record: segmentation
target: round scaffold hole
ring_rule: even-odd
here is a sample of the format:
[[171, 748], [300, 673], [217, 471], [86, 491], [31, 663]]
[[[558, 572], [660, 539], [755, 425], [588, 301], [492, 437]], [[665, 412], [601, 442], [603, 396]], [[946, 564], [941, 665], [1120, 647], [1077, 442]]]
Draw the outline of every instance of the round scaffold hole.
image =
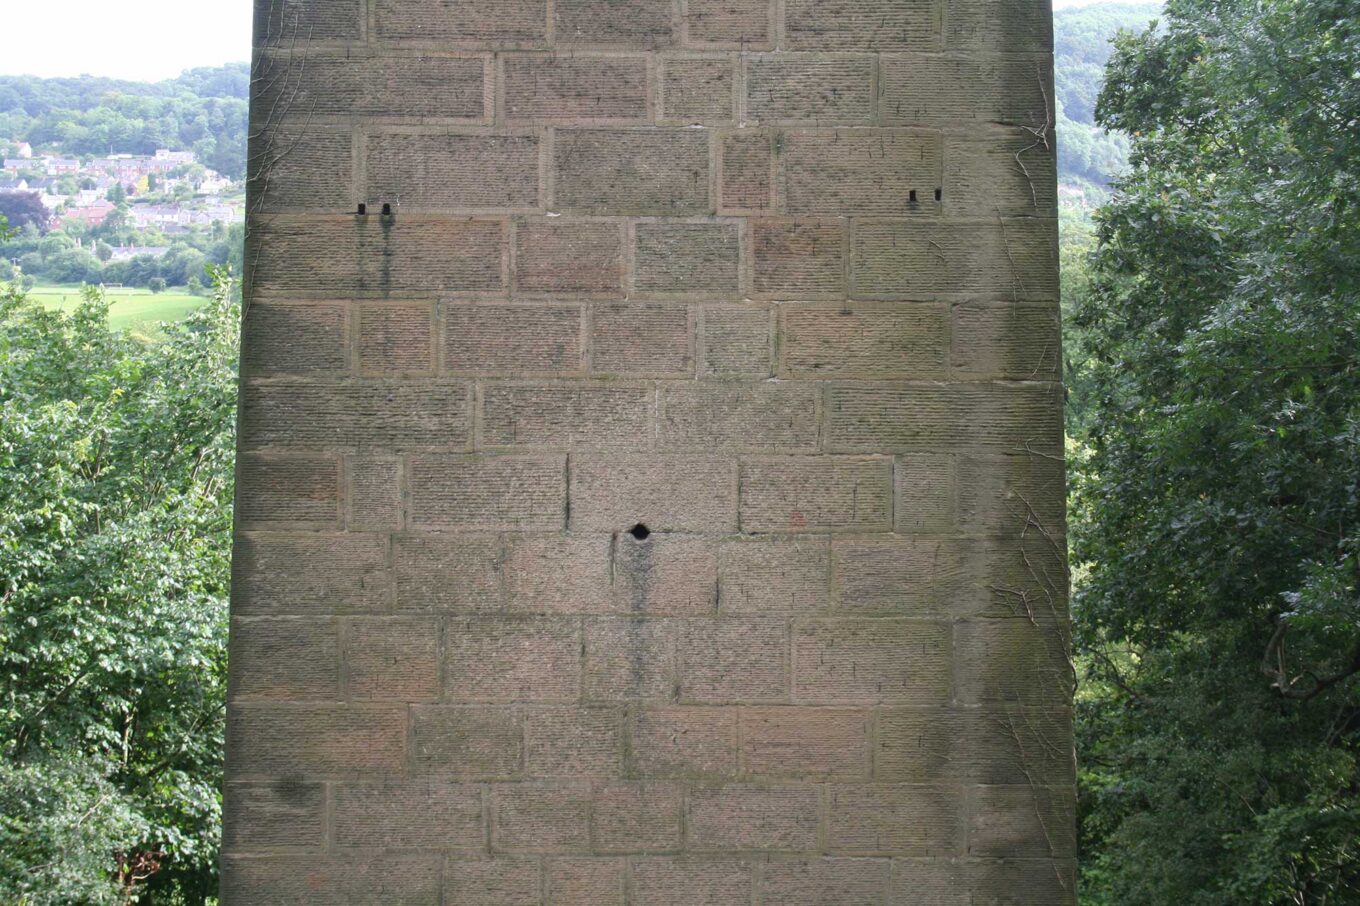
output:
[[637, 540], [645, 540], [650, 536], [651, 532], [649, 528], [644, 523], [638, 523], [628, 530], [628, 534]]

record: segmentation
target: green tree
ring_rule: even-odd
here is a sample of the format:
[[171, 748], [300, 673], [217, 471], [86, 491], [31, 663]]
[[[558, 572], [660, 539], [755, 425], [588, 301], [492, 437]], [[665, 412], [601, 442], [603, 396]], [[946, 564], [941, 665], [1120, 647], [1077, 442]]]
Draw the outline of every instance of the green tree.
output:
[[0, 902], [40, 906], [123, 903], [145, 891], [158, 903], [202, 904], [213, 894], [219, 811], [239, 307], [220, 286], [212, 301], [152, 344], [110, 330], [106, 305], [95, 292], [71, 315], [43, 309], [12, 288], [0, 295]]
[[1120, 40], [1098, 108], [1102, 125], [1133, 135], [1132, 168], [1099, 216], [1093, 285], [1076, 312], [1088, 354], [1087, 387], [1093, 403], [1074, 480], [1075, 637], [1087, 674], [1079, 705], [1084, 900], [1102, 906], [1258, 906], [1360, 903], [1360, 320], [1360, 21], [1351, 0], [1169, 0], [1161, 28]]

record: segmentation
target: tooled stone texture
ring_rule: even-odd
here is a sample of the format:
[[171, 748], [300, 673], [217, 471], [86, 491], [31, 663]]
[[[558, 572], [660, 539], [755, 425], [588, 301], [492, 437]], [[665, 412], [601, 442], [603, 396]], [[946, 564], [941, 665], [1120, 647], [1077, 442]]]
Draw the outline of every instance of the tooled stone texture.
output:
[[1065, 554], [1050, 10], [1039, 0], [258, 0], [224, 806], [223, 904], [462, 906], [1073, 906], [1075, 841]]

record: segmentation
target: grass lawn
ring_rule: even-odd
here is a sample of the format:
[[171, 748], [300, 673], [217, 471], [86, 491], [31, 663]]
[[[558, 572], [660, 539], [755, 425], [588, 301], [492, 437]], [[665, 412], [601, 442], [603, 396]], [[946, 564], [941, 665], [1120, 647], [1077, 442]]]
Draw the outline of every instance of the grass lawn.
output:
[[[172, 288], [155, 295], [145, 288], [110, 288], [105, 291], [110, 304], [110, 326], [137, 334], [150, 335], [155, 333], [155, 326], [158, 322], [179, 320], [206, 301], [204, 297], [194, 296]], [[28, 291], [29, 297], [46, 305], [70, 311], [81, 301], [81, 287], [77, 285], [48, 285], [38, 284]]]

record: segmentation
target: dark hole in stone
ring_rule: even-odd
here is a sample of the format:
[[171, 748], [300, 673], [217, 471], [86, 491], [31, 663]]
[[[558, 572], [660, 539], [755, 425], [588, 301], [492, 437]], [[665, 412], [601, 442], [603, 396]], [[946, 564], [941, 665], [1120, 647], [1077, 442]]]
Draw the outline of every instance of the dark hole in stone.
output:
[[938, 202], [942, 200], [942, 190], [938, 188], [934, 190], [934, 200]]
[[365, 203], [359, 203], [357, 209], [357, 215], [367, 215], [366, 205]]
[[645, 540], [650, 536], [651, 532], [649, 528], [644, 524], [638, 523], [631, 528], [628, 532], [632, 537], [638, 540]]
[[913, 189], [909, 191], [909, 203], [916, 203], [918, 199], [917, 198], [917, 191]]
[[390, 203], [384, 203], [382, 207], [382, 216], [391, 216], [392, 212], [392, 207]]

